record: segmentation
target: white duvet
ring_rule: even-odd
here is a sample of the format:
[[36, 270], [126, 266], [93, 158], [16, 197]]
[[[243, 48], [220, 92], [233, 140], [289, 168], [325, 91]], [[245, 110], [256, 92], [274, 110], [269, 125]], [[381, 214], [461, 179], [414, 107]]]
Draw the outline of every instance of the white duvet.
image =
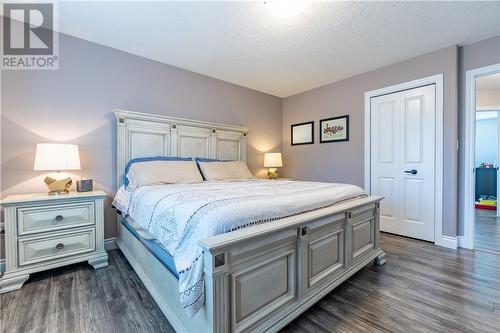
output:
[[283, 218], [327, 207], [344, 201], [366, 196], [362, 189], [353, 185], [328, 183], [269, 180], [249, 180], [233, 182], [206, 182], [194, 184], [183, 184], [144, 186], [128, 192], [124, 187], [120, 188], [113, 203], [124, 215], [128, 215], [142, 228], [154, 237], [173, 257], [179, 276], [179, 290], [181, 304], [191, 317], [204, 305], [204, 281], [202, 251], [198, 244], [199, 240], [238, 229]]

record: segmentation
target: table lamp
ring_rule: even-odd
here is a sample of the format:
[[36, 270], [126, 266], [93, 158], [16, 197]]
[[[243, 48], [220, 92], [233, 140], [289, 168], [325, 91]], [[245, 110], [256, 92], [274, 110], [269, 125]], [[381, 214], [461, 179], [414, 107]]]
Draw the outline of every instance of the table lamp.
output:
[[44, 180], [49, 189], [49, 194], [55, 195], [68, 193], [72, 182], [71, 178], [65, 174], [61, 174], [60, 171], [69, 170], [81, 170], [78, 145], [71, 144], [39, 143], [36, 148], [36, 152], [34, 164], [34, 170], [39, 171], [56, 171], [56, 174], [49, 174]]
[[269, 179], [274, 179], [278, 178], [278, 174], [277, 169], [278, 167], [282, 167], [282, 157], [281, 153], [265, 153], [264, 158], [264, 167], [269, 168], [267, 175], [268, 175]]

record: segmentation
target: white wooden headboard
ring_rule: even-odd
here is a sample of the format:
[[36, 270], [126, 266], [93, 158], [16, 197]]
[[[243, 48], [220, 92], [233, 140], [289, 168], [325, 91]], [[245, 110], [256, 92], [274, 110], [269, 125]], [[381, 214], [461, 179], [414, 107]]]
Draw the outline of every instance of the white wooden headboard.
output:
[[124, 170], [129, 160], [135, 158], [153, 156], [195, 157], [211, 158], [226, 160], [246, 160], [246, 136], [248, 129], [244, 127], [179, 118], [121, 110], [114, 111], [117, 122], [117, 186], [120, 187], [122, 183]]

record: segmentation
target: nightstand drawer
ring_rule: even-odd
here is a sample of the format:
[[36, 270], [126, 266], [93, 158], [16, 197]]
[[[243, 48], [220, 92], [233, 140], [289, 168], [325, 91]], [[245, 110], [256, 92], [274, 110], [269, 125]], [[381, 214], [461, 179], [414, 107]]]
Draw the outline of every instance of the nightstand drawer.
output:
[[94, 201], [71, 204], [66, 204], [42, 206], [21, 208], [18, 209], [18, 235], [24, 235], [57, 230], [74, 227], [81, 227], [94, 224]]
[[50, 236], [37, 238], [33, 237], [20, 238], [18, 241], [19, 251], [19, 265], [21, 266], [56, 259], [63, 257], [94, 251], [95, 249], [95, 231], [94, 227], [89, 229], [85, 229], [78, 232], [73, 231], [70, 233], [54, 233]]

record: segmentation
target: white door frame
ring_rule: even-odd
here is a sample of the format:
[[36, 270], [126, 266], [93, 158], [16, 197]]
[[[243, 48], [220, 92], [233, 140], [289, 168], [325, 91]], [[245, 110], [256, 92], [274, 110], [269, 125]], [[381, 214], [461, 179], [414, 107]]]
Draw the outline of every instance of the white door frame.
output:
[[464, 235], [463, 248], [474, 249], [474, 229], [475, 189], [475, 137], [476, 115], [476, 78], [489, 75], [500, 72], [500, 63], [493, 65], [474, 69], [466, 72], [466, 93], [465, 116], [465, 145], [464, 150], [465, 160], [464, 201]]
[[367, 192], [371, 194], [371, 109], [371, 98], [383, 95], [411, 89], [432, 84], [435, 84], [436, 90], [436, 112], [435, 155], [435, 197], [434, 226], [435, 244], [446, 247], [456, 249], [458, 245], [457, 237], [446, 236], [442, 234], [443, 220], [442, 212], [443, 208], [443, 128], [444, 124], [443, 119], [444, 114], [443, 107], [443, 85], [444, 77], [442, 73], [436, 75], [375, 90], [365, 92], [365, 106], [364, 111], [365, 115], [364, 134], [364, 187]]

